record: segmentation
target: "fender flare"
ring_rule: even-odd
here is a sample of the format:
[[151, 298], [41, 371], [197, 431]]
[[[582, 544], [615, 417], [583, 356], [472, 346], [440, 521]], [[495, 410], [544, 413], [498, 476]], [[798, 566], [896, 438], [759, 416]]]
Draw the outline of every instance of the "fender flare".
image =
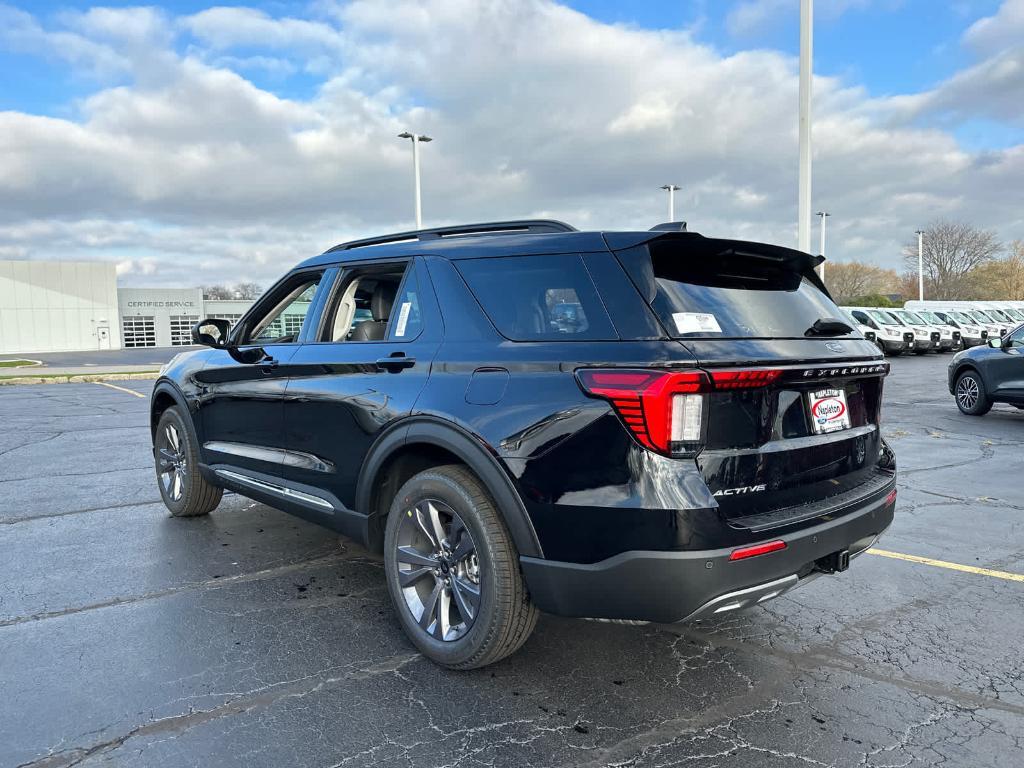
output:
[[419, 444], [443, 448], [456, 456], [476, 474], [494, 500], [521, 556], [542, 558], [543, 554], [534, 526], [508, 472], [487, 448], [483, 440], [454, 423], [432, 416], [415, 416], [398, 423], [379, 437], [371, 447], [363, 463], [357, 482], [354, 508], [372, 515], [371, 505], [372, 493], [381, 469], [394, 454], [406, 447]]
[[168, 379], [163, 379], [157, 381], [150, 399], [150, 416], [151, 432], [156, 426], [153, 417], [157, 400], [159, 395], [163, 394], [168, 396], [189, 415], [191, 420], [191, 410], [188, 405], [187, 399], [178, 386]]

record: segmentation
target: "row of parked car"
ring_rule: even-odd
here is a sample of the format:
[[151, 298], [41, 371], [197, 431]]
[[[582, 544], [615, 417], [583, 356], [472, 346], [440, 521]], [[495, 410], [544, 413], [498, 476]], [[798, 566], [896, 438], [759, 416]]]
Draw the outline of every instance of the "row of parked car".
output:
[[904, 308], [841, 307], [867, 339], [871, 340], [887, 355], [896, 356], [906, 352], [924, 354], [930, 351], [945, 352], [987, 344], [989, 338], [1000, 338], [1024, 322], [1024, 302], [907, 301]]

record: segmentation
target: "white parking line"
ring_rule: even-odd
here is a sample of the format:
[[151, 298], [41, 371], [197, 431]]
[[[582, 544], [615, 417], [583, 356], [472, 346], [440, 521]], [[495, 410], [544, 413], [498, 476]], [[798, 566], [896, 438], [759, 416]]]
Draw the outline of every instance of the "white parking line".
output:
[[93, 383], [126, 393], [140, 398], [144, 398], [147, 396], [140, 393], [129, 389], [105, 382], [93, 382]]

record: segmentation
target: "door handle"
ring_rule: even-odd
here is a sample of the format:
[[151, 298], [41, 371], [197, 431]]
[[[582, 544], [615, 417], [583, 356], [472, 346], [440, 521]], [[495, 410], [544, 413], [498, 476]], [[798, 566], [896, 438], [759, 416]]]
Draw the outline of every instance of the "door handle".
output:
[[277, 360], [271, 357], [267, 357], [258, 364], [261, 371], [265, 374], [271, 374], [278, 368], [279, 364]]
[[375, 364], [380, 368], [387, 370], [393, 373], [397, 373], [404, 369], [412, 367], [416, 362], [415, 358], [406, 356], [402, 353], [393, 353], [391, 356], [378, 359]]

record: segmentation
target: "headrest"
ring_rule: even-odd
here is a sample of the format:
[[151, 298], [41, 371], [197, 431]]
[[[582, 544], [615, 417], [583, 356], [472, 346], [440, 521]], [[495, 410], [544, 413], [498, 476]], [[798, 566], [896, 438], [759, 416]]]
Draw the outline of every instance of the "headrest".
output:
[[397, 284], [390, 282], [381, 282], [377, 284], [371, 299], [371, 313], [375, 321], [385, 321], [389, 318], [393, 304], [395, 300], [397, 289]]

